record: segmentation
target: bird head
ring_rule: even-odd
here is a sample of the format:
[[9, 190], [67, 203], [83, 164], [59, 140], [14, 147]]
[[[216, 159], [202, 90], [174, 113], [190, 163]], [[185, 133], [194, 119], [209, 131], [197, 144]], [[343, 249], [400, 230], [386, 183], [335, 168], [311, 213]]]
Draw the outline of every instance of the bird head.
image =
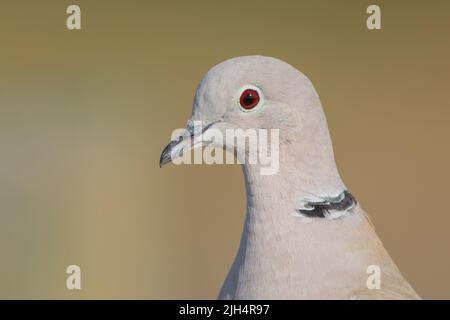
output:
[[191, 149], [208, 145], [214, 147], [223, 147], [234, 152], [238, 155], [249, 152], [226, 139], [205, 139], [206, 135], [214, 130], [226, 136], [228, 129], [253, 130], [265, 129], [269, 130], [276, 129], [280, 130], [280, 143], [290, 144], [294, 141], [298, 141], [309, 136], [308, 127], [315, 126], [314, 132], [320, 132], [320, 128], [328, 132], [318, 96], [310, 80], [299, 71], [287, 63], [275, 58], [260, 56], [245, 56], [231, 59], [223, 62], [210, 69], [201, 81], [196, 91], [193, 106], [192, 116], [189, 120], [186, 129], [177, 134], [162, 152], [160, 160], [160, 166], [175, 160], [180, 157]]

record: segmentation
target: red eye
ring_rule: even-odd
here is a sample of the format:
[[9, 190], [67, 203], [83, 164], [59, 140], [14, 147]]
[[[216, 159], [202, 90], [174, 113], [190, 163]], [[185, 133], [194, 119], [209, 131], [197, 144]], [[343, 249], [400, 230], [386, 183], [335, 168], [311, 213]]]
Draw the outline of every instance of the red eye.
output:
[[240, 104], [244, 109], [249, 110], [254, 109], [252, 108], [256, 107], [260, 100], [260, 97], [257, 91], [253, 89], [247, 89], [242, 92], [240, 99]]

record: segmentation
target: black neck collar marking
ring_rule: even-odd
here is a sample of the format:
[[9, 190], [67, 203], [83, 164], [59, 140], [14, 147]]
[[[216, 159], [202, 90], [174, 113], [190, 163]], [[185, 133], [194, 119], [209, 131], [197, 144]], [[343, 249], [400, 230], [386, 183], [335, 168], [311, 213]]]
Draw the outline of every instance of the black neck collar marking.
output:
[[320, 202], [310, 202], [306, 204], [305, 208], [295, 210], [305, 217], [318, 218], [326, 218], [328, 213], [331, 211], [346, 211], [354, 207], [357, 202], [351, 193], [346, 190], [336, 198], [325, 199]]

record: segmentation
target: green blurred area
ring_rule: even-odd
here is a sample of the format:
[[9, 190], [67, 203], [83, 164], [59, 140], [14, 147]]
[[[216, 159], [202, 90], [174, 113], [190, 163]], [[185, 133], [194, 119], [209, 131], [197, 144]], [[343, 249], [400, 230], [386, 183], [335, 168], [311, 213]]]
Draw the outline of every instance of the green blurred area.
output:
[[[323, 102], [332, 134], [339, 168], [348, 187], [370, 214], [385, 245], [410, 283], [425, 298], [450, 298], [449, 213], [448, 191], [450, 152], [449, 59], [450, 1], [375, 1], [382, 9], [382, 30], [370, 32], [365, 25], [367, 1], [149, 1], [1, 1], [0, 17], [0, 298], [215, 298], [237, 249], [245, 211], [245, 199], [243, 181], [239, 166], [172, 166], [158, 169], [159, 156], [173, 129], [183, 127], [190, 114], [193, 95], [200, 79], [211, 66], [234, 56], [258, 54], [278, 57], [295, 66], [311, 78]], [[66, 266], [79, 264], [82, 271], [82, 291], [66, 290]], [[66, 30], [66, 7], [77, 3], [81, 8], [82, 30]]]

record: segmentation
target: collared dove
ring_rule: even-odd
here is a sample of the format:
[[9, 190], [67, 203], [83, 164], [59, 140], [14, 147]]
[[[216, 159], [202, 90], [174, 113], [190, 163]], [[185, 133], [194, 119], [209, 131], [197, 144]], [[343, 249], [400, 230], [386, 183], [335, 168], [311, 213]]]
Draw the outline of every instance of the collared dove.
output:
[[[279, 169], [276, 174], [266, 175], [261, 174], [261, 163], [243, 163], [247, 197], [247, 209], [245, 222], [238, 252], [220, 292], [219, 299], [420, 299], [417, 294], [403, 277], [378, 238], [366, 214], [342, 182], [335, 163], [331, 141], [327, 124], [319, 97], [310, 80], [294, 67], [276, 58], [257, 56], [245, 56], [227, 60], [210, 69], [200, 83], [196, 92], [190, 122], [197, 121], [205, 125], [201, 131], [195, 131], [190, 124], [186, 131], [174, 139], [162, 152], [160, 166], [182, 156], [183, 151], [206, 144], [198, 138], [213, 128], [226, 135], [228, 129], [279, 129]], [[248, 150], [213, 141], [215, 147], [232, 149], [238, 156], [248, 154]]]

